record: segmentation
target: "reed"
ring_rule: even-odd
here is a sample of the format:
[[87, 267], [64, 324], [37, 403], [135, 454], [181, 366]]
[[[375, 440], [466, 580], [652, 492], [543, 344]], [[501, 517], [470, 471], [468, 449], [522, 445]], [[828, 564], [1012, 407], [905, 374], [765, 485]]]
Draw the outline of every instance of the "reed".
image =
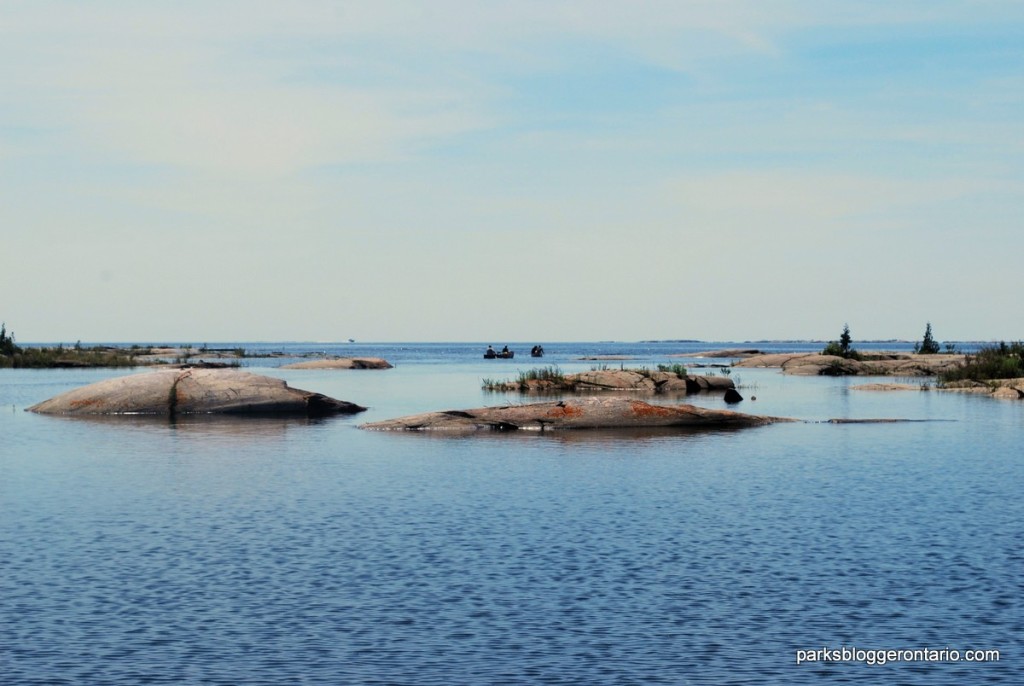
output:
[[517, 378], [518, 385], [525, 385], [530, 381], [547, 381], [560, 384], [565, 382], [565, 377], [561, 370], [555, 365], [551, 365], [543, 368], [535, 368], [525, 371], [520, 371]]
[[674, 363], [669, 365], [661, 364], [657, 365], [658, 371], [675, 374], [678, 378], [686, 378], [688, 375], [688, 369], [683, 365], [678, 363]]
[[489, 391], [529, 390], [532, 383], [541, 382], [557, 386], [565, 385], [567, 381], [562, 371], [555, 364], [541, 368], [535, 368], [519, 372], [517, 378], [511, 381], [488, 378], [482, 379], [482, 389]]

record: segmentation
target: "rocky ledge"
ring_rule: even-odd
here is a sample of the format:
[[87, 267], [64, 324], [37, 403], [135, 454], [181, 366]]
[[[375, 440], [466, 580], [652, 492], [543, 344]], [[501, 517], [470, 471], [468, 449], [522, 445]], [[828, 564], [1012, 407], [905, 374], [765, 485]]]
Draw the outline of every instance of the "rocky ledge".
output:
[[662, 406], [626, 398], [590, 398], [427, 413], [361, 425], [364, 430], [438, 431], [470, 432], [481, 431], [510, 431], [525, 430], [540, 431], [588, 429], [664, 428], [669, 427], [692, 428], [715, 428], [760, 426], [772, 423], [794, 421], [781, 418], [751, 415], [723, 410], [714, 410], [688, 405]]
[[320, 394], [289, 387], [284, 380], [231, 369], [185, 369], [181, 370], [163, 370], [109, 379], [69, 391], [29, 407], [29, 411], [47, 414], [80, 415], [162, 415], [217, 413], [253, 415], [261, 414], [318, 416], [359, 413], [367, 408]]
[[374, 358], [363, 357], [359, 358], [327, 358], [283, 365], [280, 369], [389, 369], [394, 366], [382, 358]]
[[760, 349], [721, 349], [689, 353], [676, 353], [669, 355], [669, 357], [678, 358], [745, 358], [765, 354]]
[[607, 391], [618, 391], [685, 394], [706, 391], [722, 391], [735, 390], [735, 385], [729, 377], [690, 375], [681, 376], [672, 372], [622, 369], [624, 370], [596, 370], [564, 375], [554, 374], [541, 374], [539, 378], [528, 378], [487, 385], [485, 389], [496, 391], [514, 391], [539, 394], [565, 392], [588, 393]]
[[904, 384], [885, 384], [881, 383], [865, 384], [851, 387], [855, 390], [874, 391], [933, 391], [967, 393], [983, 395], [988, 395], [994, 398], [1012, 400], [1024, 400], [1024, 378], [996, 380], [987, 383], [966, 380], [954, 382], [940, 386]]
[[913, 376], [933, 376], [965, 364], [965, 356], [960, 354], [933, 354], [925, 355], [905, 353], [886, 353], [865, 355], [861, 360], [848, 359], [842, 357], [812, 353], [781, 353], [758, 355], [737, 362], [732, 366], [759, 368], [769, 367], [780, 368], [787, 374], [812, 376], [823, 375], [839, 376], [850, 375], [882, 375], [908, 377]]

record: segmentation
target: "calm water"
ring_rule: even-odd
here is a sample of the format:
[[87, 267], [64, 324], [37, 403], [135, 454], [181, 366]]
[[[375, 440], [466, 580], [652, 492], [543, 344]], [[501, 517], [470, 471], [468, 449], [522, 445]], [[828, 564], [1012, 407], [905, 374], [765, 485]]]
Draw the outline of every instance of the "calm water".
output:
[[[397, 365], [389, 371], [277, 370], [286, 358], [246, 360], [253, 370], [286, 378], [291, 385], [371, 406], [363, 415], [318, 421], [186, 419], [174, 423], [126, 418], [95, 420], [34, 416], [23, 408], [69, 388], [121, 373], [109, 370], [0, 371], [0, 682], [7, 684], [794, 684], [806, 683], [1020, 684], [1024, 619], [1024, 461], [1024, 404], [939, 393], [874, 393], [850, 389], [865, 379], [792, 378], [771, 370], [733, 370], [747, 397], [740, 410], [818, 420], [835, 417], [949, 420], [894, 424], [842, 425], [806, 423], [713, 433], [491, 435], [461, 438], [359, 431], [360, 423], [428, 410], [462, 409], [523, 399], [480, 391], [481, 378], [508, 378], [539, 363], [574, 371], [612, 362], [578, 361], [585, 354], [633, 355], [626, 365], [670, 363], [669, 353], [711, 348], [708, 344], [594, 344], [549, 344], [546, 359], [523, 359], [484, 361], [481, 345], [276, 345], [263, 349], [296, 353], [313, 350], [386, 357]], [[999, 662], [817, 663], [796, 665], [796, 650], [826, 647], [997, 649]], [[720, 396], [689, 397], [691, 402], [723, 408]]]

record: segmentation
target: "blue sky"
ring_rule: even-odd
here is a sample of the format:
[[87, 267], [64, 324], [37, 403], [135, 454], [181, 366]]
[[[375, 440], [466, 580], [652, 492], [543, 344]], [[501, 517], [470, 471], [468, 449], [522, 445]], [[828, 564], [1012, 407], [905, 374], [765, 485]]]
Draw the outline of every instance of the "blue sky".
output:
[[855, 338], [919, 338], [929, 320], [938, 339], [1022, 339], [1016, 279], [1024, 237], [1024, 4], [1016, 2], [767, 2], [763, 0], [646, 2], [56, 2], [0, 3], [0, 316], [22, 341], [443, 340], [500, 341], [835, 338], [847, 322]]

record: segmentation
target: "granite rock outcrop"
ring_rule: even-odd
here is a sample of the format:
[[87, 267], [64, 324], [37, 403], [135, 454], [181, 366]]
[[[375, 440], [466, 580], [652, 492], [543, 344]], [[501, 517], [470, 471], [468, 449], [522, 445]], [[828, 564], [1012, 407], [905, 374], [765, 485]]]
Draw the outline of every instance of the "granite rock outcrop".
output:
[[689, 405], [657, 405], [622, 397], [588, 397], [576, 399], [425, 413], [361, 425], [361, 429], [374, 430], [430, 431], [474, 432], [479, 431], [546, 431], [587, 429], [702, 428], [751, 427], [792, 420], [774, 417], [758, 416], [723, 410], [715, 410]]
[[29, 407], [29, 411], [46, 414], [77, 415], [130, 415], [225, 414], [256, 415], [262, 414], [319, 416], [357, 413], [367, 409], [353, 403], [337, 400], [317, 393], [289, 387], [284, 380], [232, 369], [170, 369], [112, 378], [69, 391]]

